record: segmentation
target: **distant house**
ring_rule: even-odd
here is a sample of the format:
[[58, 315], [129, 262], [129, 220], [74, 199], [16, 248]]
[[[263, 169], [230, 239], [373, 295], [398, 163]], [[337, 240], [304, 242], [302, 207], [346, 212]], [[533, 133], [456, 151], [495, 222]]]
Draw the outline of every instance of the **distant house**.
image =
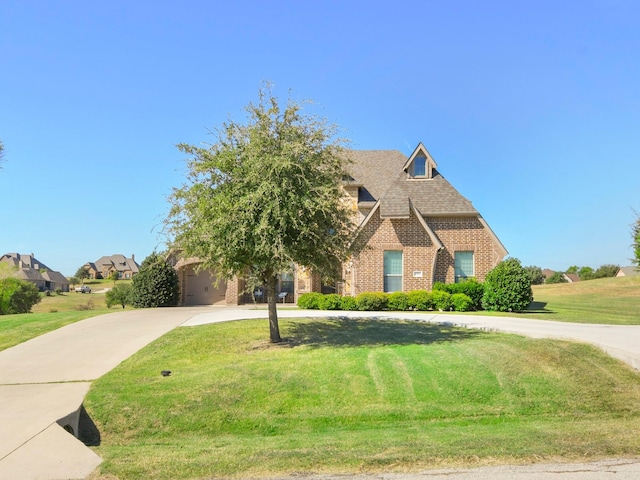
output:
[[578, 274], [572, 273], [566, 273], [562, 275], [564, 276], [564, 278], [570, 283], [580, 282], [581, 280], [580, 276]]
[[39, 291], [54, 291], [59, 289], [64, 292], [69, 292], [69, 281], [59, 272], [51, 269], [35, 258], [33, 254], [28, 255], [15, 253], [8, 253], [0, 257], [0, 262], [5, 263], [16, 269], [15, 276], [20, 279], [31, 282], [37, 287]]
[[119, 279], [130, 279], [139, 272], [139, 265], [135, 260], [134, 254], [129, 259], [120, 254], [116, 254], [109, 256], [104, 256], [94, 262], [88, 262], [83, 266], [88, 269], [91, 279], [108, 279], [115, 271], [117, 274]]
[[630, 266], [626, 267], [621, 267], [615, 277], [632, 276], [636, 276], [640, 275], [640, 268], [635, 266]]

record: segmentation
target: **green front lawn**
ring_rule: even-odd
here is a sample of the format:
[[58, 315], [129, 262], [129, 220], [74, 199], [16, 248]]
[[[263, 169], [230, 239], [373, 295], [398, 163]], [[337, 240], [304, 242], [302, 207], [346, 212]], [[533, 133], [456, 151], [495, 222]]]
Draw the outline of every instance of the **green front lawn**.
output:
[[[414, 470], [432, 467], [636, 455], [640, 450], [640, 383], [638, 374], [595, 348], [581, 344], [441, 327], [416, 322], [349, 320], [282, 320], [282, 333], [290, 341], [281, 347], [268, 345], [266, 320], [178, 328], [155, 342], [94, 383], [84, 405], [101, 432], [101, 443], [96, 452], [105, 459], [94, 479], [195, 479], [285, 475], [303, 472], [336, 472], [347, 473]], [[163, 368], [174, 372], [169, 377], [160, 376]]]
[[533, 287], [534, 297], [534, 302], [528, 311], [523, 314], [527, 317], [548, 320], [563, 321], [580, 323], [632, 325], [640, 325], [640, 276], [591, 280], [568, 284], [539, 285]]

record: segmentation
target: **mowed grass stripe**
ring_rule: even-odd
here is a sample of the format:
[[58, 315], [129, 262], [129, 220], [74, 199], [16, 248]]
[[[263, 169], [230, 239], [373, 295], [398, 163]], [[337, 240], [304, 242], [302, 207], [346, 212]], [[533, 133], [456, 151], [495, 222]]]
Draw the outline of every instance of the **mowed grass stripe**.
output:
[[[290, 341], [284, 346], [269, 346], [265, 321], [242, 321], [175, 330], [152, 344], [95, 383], [84, 404], [102, 433], [98, 452], [106, 461], [99, 469], [106, 478], [201, 478], [289, 474], [295, 472], [340, 472], [409, 470], [439, 466], [636, 454], [640, 449], [640, 381], [637, 373], [588, 345], [442, 327], [418, 322], [352, 320], [293, 320], [281, 320], [283, 333]], [[170, 378], [159, 375], [162, 368], [174, 371]]]

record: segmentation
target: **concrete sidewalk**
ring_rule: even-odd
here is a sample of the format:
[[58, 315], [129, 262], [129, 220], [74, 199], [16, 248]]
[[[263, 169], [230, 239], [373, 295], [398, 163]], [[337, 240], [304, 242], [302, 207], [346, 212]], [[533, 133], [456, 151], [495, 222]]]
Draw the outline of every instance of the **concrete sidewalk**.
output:
[[[92, 381], [108, 372], [144, 346], [178, 326], [194, 326], [208, 323], [253, 318], [268, 318], [266, 309], [208, 306], [124, 311], [91, 318], [46, 334], [0, 353], [0, 480], [63, 479], [85, 479], [102, 460], [67, 431], [77, 432], [77, 419], [81, 405]], [[281, 308], [279, 317], [360, 317], [406, 319], [448, 324], [541, 337], [572, 339], [593, 343], [636, 368], [640, 368], [640, 326], [616, 326], [588, 325], [497, 317], [471, 316], [440, 314], [418, 314], [403, 312], [343, 312], [309, 311]], [[455, 472], [446, 472], [448, 479], [470, 478], [471, 471]], [[624, 468], [633, 468], [633, 474], [639, 473], [640, 463], [630, 460]], [[404, 478], [419, 478], [432, 475], [426, 473]], [[555, 475], [553, 478], [578, 478]], [[516, 478], [548, 478], [542, 476]], [[527, 466], [527, 473], [536, 466]]]
[[94, 317], [62, 328], [0, 352], [0, 480], [85, 479], [102, 461], [97, 455], [67, 431], [74, 430], [76, 434], [80, 408], [91, 381], [103, 375], [146, 345], [202, 311], [210, 311], [211, 307], [126, 311]]

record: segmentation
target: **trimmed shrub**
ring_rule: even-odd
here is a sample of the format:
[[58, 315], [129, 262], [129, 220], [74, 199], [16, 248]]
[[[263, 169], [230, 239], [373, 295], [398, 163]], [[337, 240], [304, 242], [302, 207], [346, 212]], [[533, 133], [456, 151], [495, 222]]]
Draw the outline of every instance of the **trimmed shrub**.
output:
[[509, 258], [499, 263], [499, 264], [487, 274], [485, 281], [485, 291], [482, 304], [485, 310], [494, 311], [511, 311], [518, 312], [526, 309], [533, 300], [533, 296], [530, 277], [522, 266], [519, 260], [515, 258]]
[[345, 296], [341, 298], [342, 306], [342, 310], [349, 311], [353, 311], [358, 310], [358, 306], [357, 303], [356, 298], [355, 298], [351, 296]]
[[319, 308], [322, 310], [340, 310], [342, 307], [342, 300], [340, 295], [336, 294], [326, 294], [321, 296], [319, 300]]
[[459, 293], [467, 295], [472, 301], [471, 308], [478, 310], [482, 310], [482, 299], [484, 295], [484, 285], [474, 278], [470, 278], [457, 283], [451, 284], [447, 284], [440, 282], [436, 282], [433, 287], [433, 290], [445, 291], [451, 295], [457, 294]]
[[405, 311], [409, 309], [408, 300], [408, 296], [403, 292], [393, 292], [388, 295], [387, 308], [388, 310], [397, 311]]
[[356, 297], [357, 306], [359, 311], [381, 311], [385, 309], [387, 304], [388, 294], [381, 292], [363, 292]]
[[319, 309], [320, 299], [324, 296], [320, 293], [316, 292], [311, 292], [309, 293], [305, 293], [300, 295], [298, 299], [297, 306], [303, 309]]
[[414, 290], [407, 293], [407, 299], [408, 307], [413, 310], [420, 311], [425, 311], [430, 310], [434, 308], [432, 296], [428, 291], [424, 290]]
[[452, 307], [451, 298], [451, 294], [445, 291], [439, 290], [433, 290], [431, 293], [433, 303], [436, 310], [444, 311], [448, 311]]
[[460, 312], [469, 311], [472, 307], [473, 302], [471, 298], [467, 295], [463, 293], [456, 293], [451, 296], [451, 303], [455, 311]]
[[131, 284], [132, 288], [131, 298], [130, 300], [133, 306], [137, 308], [149, 308], [177, 306], [180, 298], [180, 291], [179, 278], [175, 269], [159, 254], [154, 252], [145, 259], [140, 267], [138, 274], [134, 276]]

